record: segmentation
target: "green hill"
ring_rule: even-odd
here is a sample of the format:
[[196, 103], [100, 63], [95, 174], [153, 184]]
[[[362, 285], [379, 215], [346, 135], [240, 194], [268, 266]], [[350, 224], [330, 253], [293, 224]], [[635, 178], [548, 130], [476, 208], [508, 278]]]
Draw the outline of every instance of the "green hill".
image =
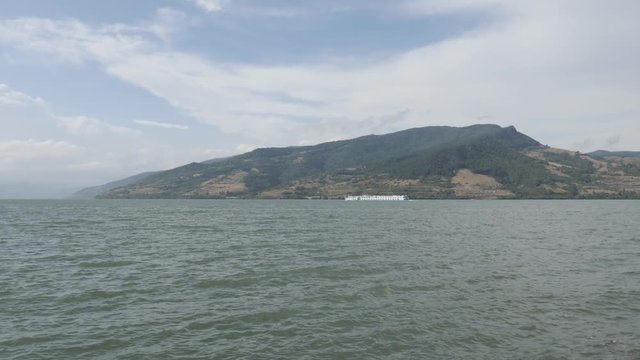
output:
[[[597, 160], [588, 156], [546, 147], [512, 127], [503, 128], [496, 125], [475, 125], [461, 128], [447, 127], [428, 127], [412, 129], [384, 135], [371, 135], [349, 140], [330, 142], [312, 146], [258, 149], [245, 154], [209, 162], [188, 164], [174, 169], [149, 175], [136, 182], [104, 192], [100, 197], [107, 198], [327, 198], [341, 198], [348, 194], [372, 193], [381, 194], [406, 194], [413, 198], [565, 198], [588, 197], [628, 197], [640, 192], [634, 175], [625, 173], [624, 167], [617, 168], [615, 161]], [[622, 181], [613, 181], [608, 176], [615, 176], [614, 168]]]

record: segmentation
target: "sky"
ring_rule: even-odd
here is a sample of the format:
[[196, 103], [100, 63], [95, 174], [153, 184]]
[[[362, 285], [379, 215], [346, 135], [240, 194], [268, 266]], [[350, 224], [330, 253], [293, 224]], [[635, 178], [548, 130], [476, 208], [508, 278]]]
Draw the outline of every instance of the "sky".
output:
[[105, 183], [145, 171], [168, 169], [188, 163], [242, 153], [258, 147], [304, 145], [432, 125], [464, 126], [479, 123], [514, 125], [518, 130], [550, 146], [586, 152], [598, 149], [640, 150], [640, 1], [634, 0], [206, 0], [121, 0], [99, 1], [73, 0], [20, 0], [0, 3], [0, 198], [21, 195], [52, 197], [78, 188]]

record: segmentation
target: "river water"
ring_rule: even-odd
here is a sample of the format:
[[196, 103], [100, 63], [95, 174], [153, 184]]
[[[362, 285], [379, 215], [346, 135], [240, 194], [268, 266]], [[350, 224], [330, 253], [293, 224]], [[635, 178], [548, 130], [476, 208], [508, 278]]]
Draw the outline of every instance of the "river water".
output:
[[640, 359], [640, 201], [403, 201], [393, 202], [196, 200], [4, 201], [0, 201], [0, 359], [490, 359], [545, 358]]

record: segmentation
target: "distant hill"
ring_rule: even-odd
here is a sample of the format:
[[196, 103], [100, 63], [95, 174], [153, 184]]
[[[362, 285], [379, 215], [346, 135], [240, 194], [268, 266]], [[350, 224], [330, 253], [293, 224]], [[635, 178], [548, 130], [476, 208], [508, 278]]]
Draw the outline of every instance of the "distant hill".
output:
[[640, 174], [635, 174], [637, 164], [617, 158], [611, 160], [548, 147], [512, 128], [488, 124], [459, 128], [442, 126], [417, 128], [384, 135], [373, 135], [310, 146], [259, 149], [237, 156], [200, 163], [192, 163], [170, 170], [151, 174], [135, 181], [108, 190], [99, 196], [105, 198], [340, 198], [348, 194], [405, 194], [417, 199], [446, 198], [618, 198], [638, 197], [640, 193]]
[[588, 155], [598, 158], [617, 157], [623, 157], [640, 158], [640, 151], [611, 151], [600, 150], [589, 153]]
[[142, 180], [147, 177], [158, 172], [145, 172], [127, 178], [111, 182], [101, 185], [82, 189], [69, 196], [69, 199], [92, 199], [109, 191], [113, 189], [130, 185]]

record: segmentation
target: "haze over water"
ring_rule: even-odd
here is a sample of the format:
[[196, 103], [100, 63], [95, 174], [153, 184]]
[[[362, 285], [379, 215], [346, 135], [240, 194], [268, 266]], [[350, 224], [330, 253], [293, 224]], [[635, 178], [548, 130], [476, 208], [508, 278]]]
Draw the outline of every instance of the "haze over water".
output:
[[0, 201], [0, 359], [172, 359], [288, 359], [557, 358], [640, 359], [640, 201], [423, 201], [401, 202], [290, 201], [198, 201], [194, 200], [106, 201]]

